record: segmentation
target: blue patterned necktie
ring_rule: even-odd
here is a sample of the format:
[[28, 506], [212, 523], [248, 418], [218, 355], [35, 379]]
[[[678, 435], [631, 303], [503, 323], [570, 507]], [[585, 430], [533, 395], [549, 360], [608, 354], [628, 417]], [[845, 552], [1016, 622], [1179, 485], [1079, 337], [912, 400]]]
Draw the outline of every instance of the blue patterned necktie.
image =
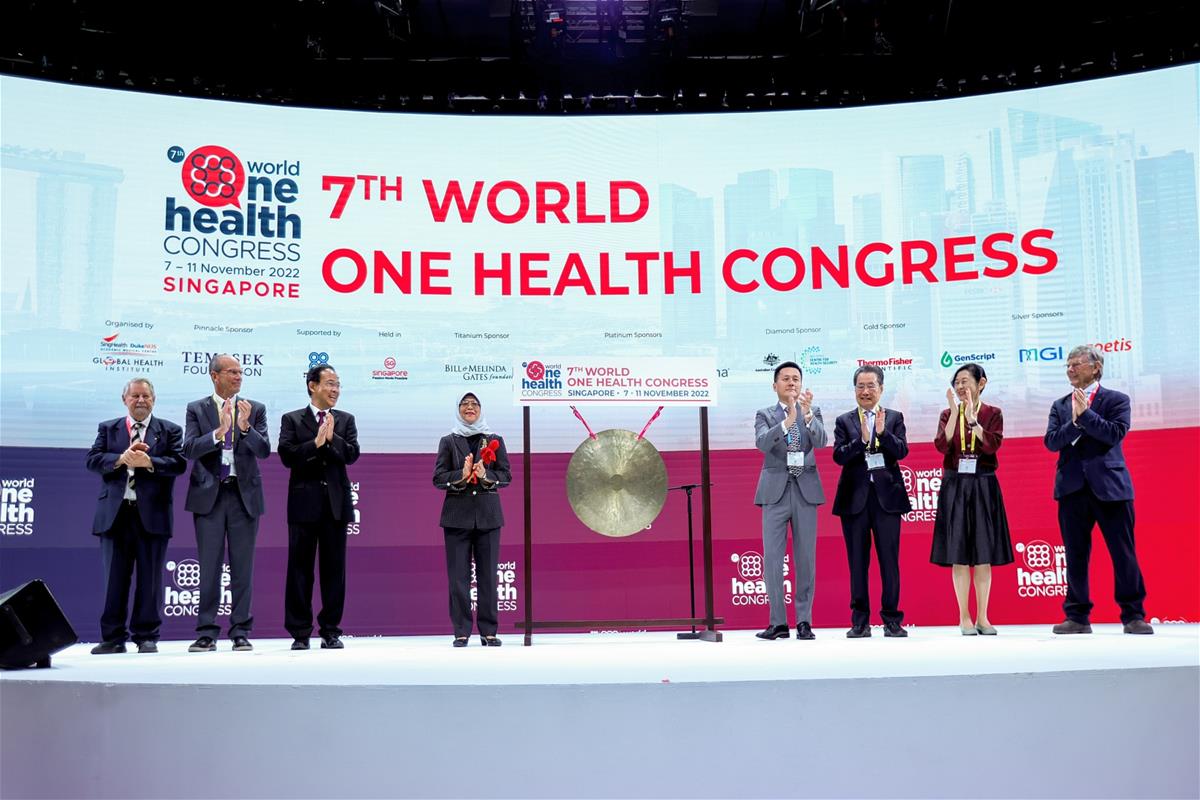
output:
[[[788, 443], [787, 448], [788, 452], [802, 452], [799, 420], [788, 429]], [[791, 475], [798, 476], [802, 474], [802, 467], [789, 465], [788, 470]]]

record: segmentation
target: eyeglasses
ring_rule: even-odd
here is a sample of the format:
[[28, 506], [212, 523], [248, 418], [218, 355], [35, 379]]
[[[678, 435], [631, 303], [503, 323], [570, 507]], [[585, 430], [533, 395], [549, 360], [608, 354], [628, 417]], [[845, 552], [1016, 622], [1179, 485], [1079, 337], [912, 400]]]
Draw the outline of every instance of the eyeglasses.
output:
[[473, 408], [478, 409], [481, 407], [479, 403], [472, 401], [469, 401], [458, 404], [460, 408], [469, 409]]
[[232, 375], [243, 375], [243, 370], [239, 368], [227, 368], [217, 371], [221, 373], [226, 373]]
[[1066, 365], [1066, 369], [1079, 369], [1085, 367], [1091, 367], [1094, 363], [1090, 361], [1077, 361], [1075, 362], [1068, 362]]
[[855, 389], [859, 391], [864, 391], [878, 389], [880, 384], [874, 383], [869, 384], [856, 384]]

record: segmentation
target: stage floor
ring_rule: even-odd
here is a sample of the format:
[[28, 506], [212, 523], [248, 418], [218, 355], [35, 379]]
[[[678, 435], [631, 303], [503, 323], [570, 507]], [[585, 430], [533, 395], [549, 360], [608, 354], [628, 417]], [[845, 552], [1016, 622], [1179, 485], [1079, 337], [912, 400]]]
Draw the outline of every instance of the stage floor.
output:
[[85, 643], [56, 655], [52, 669], [0, 673], [0, 797], [181, 798], [520, 797], [524, 798], [919, 797], [1196, 798], [1200, 793], [1200, 626], [1163, 624], [1153, 636], [1124, 636], [1119, 625], [1097, 625], [1092, 636], [1053, 636], [1048, 625], [1002, 627], [997, 637], [963, 637], [956, 628], [913, 628], [908, 639], [846, 640], [844, 629], [818, 630], [816, 641], [758, 641], [751, 631], [726, 631], [724, 643], [675, 640], [673, 633], [538, 634], [528, 649], [511, 633], [502, 648], [451, 648], [450, 637], [348, 638], [342, 651], [290, 651], [290, 640], [258, 639], [252, 652], [186, 653], [189, 642], [164, 642], [158, 655], [91, 656]]
[[77, 644], [53, 657], [54, 669], [0, 672], [0, 681], [50, 681], [192, 685], [251, 685], [262, 684], [359, 686], [548, 685], [743, 682], [922, 677], [1200, 666], [1200, 625], [1159, 624], [1152, 636], [1123, 635], [1120, 625], [1095, 625], [1093, 635], [1055, 636], [1050, 625], [1003, 626], [996, 637], [962, 636], [957, 627], [911, 628], [907, 639], [885, 638], [877, 627], [869, 639], [847, 640], [844, 629], [818, 629], [814, 641], [756, 639], [751, 631], [725, 631], [723, 643], [676, 640], [674, 633], [535, 634], [532, 647], [523, 647], [521, 634], [502, 635], [502, 648], [483, 648], [475, 636], [467, 648], [452, 648], [450, 636], [345, 638], [344, 651], [321, 650], [315, 637], [310, 651], [290, 651], [291, 639], [255, 639], [252, 652], [231, 652], [228, 640], [220, 641], [216, 653], [187, 653], [188, 641], [161, 642], [158, 654], [89, 655], [91, 644]]

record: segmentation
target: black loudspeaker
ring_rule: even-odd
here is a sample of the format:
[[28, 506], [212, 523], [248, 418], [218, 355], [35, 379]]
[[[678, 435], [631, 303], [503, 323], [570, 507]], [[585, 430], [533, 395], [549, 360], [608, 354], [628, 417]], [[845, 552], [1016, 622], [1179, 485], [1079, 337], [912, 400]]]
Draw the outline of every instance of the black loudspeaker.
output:
[[0, 669], [18, 669], [31, 667], [48, 668], [51, 664], [50, 656], [77, 642], [78, 638], [62, 610], [43, 581], [33, 580], [0, 595]]

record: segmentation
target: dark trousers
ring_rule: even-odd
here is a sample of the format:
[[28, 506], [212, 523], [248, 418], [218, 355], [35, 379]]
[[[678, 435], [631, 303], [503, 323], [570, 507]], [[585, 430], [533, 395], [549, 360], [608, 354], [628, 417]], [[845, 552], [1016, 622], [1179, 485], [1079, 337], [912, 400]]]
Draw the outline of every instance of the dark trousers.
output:
[[288, 523], [289, 540], [284, 615], [285, 627], [294, 638], [307, 639], [311, 634], [313, 622], [313, 608], [314, 566], [319, 556], [320, 589], [322, 608], [317, 617], [320, 636], [325, 637], [342, 635], [340, 624], [344, 611], [346, 579], [347, 522], [334, 519], [327, 499], [321, 518], [315, 522], [303, 523]]
[[498, 618], [496, 578], [500, 533], [500, 528], [486, 530], [455, 528], [444, 528], [449, 586], [449, 609], [455, 637], [469, 636], [472, 629], [470, 586], [472, 557], [474, 561], [477, 589], [476, 622], [479, 633], [484, 636], [494, 636], [497, 632]]
[[200, 636], [219, 637], [221, 628], [216, 619], [223, 600], [223, 564], [228, 543], [230, 606], [229, 638], [248, 636], [252, 629], [253, 619], [251, 610], [253, 569], [258, 520], [247, 512], [235, 482], [221, 485], [215, 505], [209, 514], [194, 514], [200, 572], [200, 596], [196, 631]]
[[882, 587], [880, 617], [885, 622], [902, 622], [903, 614], [898, 608], [900, 588], [899, 554], [901, 515], [883, 510], [879, 505], [873, 486], [868, 489], [866, 505], [860, 513], [841, 517], [849, 565], [851, 592], [852, 623], [855, 627], [868, 625], [870, 620], [869, 575], [872, 537], [878, 561]]
[[1121, 610], [1122, 623], [1145, 618], [1143, 603], [1146, 593], [1143, 577], [1136, 559], [1134, 543], [1134, 510], [1132, 500], [1103, 501], [1096, 498], [1086, 485], [1082, 490], [1060, 498], [1058, 511], [1060, 530], [1065, 549], [1067, 572], [1067, 594], [1063, 604], [1066, 617], [1080, 623], [1088, 623], [1092, 604], [1089, 598], [1089, 578], [1088, 573], [1093, 529], [1098, 524], [1109, 551], [1113, 566], [1115, 598]]
[[[124, 642], [131, 638], [136, 643], [158, 640], [161, 621], [159, 606], [162, 600], [162, 575], [168, 540], [168, 536], [152, 535], [145, 531], [135, 506], [123, 502], [112, 528], [100, 537], [105, 577], [105, 603], [101, 618], [101, 632], [104, 642]], [[129, 588], [136, 568], [132, 616], [126, 629], [126, 619], [129, 612]]]

